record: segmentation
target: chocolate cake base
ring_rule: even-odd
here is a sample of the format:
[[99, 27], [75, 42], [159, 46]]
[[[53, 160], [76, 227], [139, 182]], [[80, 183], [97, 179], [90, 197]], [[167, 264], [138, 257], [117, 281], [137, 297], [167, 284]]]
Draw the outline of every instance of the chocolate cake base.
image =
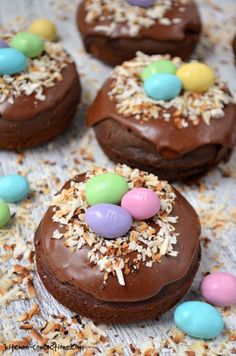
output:
[[[161, 41], [159, 42], [152, 39], [145, 38], [145, 39], [132, 38], [128, 39], [111, 39], [105, 36], [97, 36], [93, 35], [87, 36], [81, 32], [83, 41], [86, 51], [110, 66], [114, 66], [119, 65], [126, 61], [133, 59], [137, 51], [140, 51], [148, 55], [161, 54], [169, 54], [174, 57], [176, 56], [181, 58], [184, 60], [189, 58], [193, 52], [199, 40], [199, 34], [191, 33], [186, 32], [186, 38], [182, 41], [177, 42], [173, 41]], [[80, 26], [78, 21], [78, 28]]]
[[[81, 90], [80, 81], [75, 66], [71, 64], [68, 68], [64, 70], [64, 76], [67, 78], [65, 88], [63, 82], [59, 82], [60, 89], [60, 100], [54, 100], [54, 94], [57, 90], [57, 84], [52, 88], [47, 89], [47, 93], [45, 103], [40, 103], [40, 105], [45, 105], [46, 109], [39, 110], [37, 106], [33, 104], [34, 100], [34, 96], [18, 98], [11, 108], [10, 119], [7, 111], [4, 111], [0, 117], [0, 149], [11, 150], [19, 150], [39, 145], [47, 142], [64, 131], [68, 127], [76, 112], [78, 103], [80, 102]], [[26, 113], [28, 110], [30, 104], [32, 107], [32, 111]], [[15, 114], [17, 118], [13, 118]]]
[[206, 172], [223, 160], [226, 161], [228, 160], [232, 151], [229, 147], [224, 147], [220, 145], [212, 144], [206, 145], [199, 148], [174, 159], [165, 159], [161, 156], [153, 145], [135, 134], [132, 130], [121, 125], [116, 121], [112, 119], [107, 119], [98, 123], [94, 127], [95, 132], [99, 143], [106, 154], [112, 161], [119, 163], [124, 163], [132, 167], [137, 168], [155, 174], [161, 179], [165, 179], [169, 181], [180, 180], [186, 180], [190, 178], [198, 177]]
[[235, 59], [235, 64], [236, 62], [236, 34], [233, 40], [232, 45], [232, 46]]
[[60, 281], [54, 273], [50, 269], [45, 258], [39, 238], [39, 234], [36, 233], [35, 245], [37, 270], [42, 281], [47, 290], [62, 304], [74, 312], [98, 322], [103, 323], [130, 323], [153, 318], [157, 318], [162, 314], [178, 303], [187, 292], [190, 287], [199, 267], [200, 255], [200, 245], [196, 251], [190, 268], [186, 275], [181, 279], [164, 287], [157, 295], [150, 299], [139, 302], [105, 302], [97, 299], [71, 284], [67, 282]]

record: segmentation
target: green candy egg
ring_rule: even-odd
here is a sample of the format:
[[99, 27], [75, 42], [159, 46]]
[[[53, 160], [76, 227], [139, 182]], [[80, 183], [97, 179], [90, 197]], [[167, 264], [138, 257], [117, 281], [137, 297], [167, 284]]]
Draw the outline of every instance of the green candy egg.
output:
[[127, 181], [122, 177], [114, 173], [107, 173], [100, 175], [96, 176], [88, 180], [85, 187], [85, 193], [87, 200], [90, 205], [93, 205], [101, 203], [105, 203], [118, 204], [121, 200], [124, 194], [128, 192], [129, 189]]
[[43, 51], [44, 49], [44, 42], [41, 37], [32, 33], [26, 32], [21, 32], [16, 35], [13, 38], [11, 42], [11, 46], [25, 54], [25, 56], [32, 58], [39, 56]]
[[156, 74], [162, 73], [169, 74], [175, 74], [177, 69], [177, 68], [173, 63], [172, 61], [168, 60], [157, 60], [146, 67], [141, 74], [141, 77], [143, 81], [147, 79]]
[[8, 222], [10, 218], [10, 210], [8, 206], [4, 201], [0, 200], [0, 229], [4, 227]]

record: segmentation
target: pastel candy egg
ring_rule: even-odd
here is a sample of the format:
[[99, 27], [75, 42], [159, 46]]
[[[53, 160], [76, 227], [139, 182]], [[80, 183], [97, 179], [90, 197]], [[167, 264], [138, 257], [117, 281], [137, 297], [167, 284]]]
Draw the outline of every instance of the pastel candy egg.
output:
[[57, 30], [55, 24], [51, 21], [47, 19], [42, 18], [34, 21], [31, 25], [28, 31], [39, 36], [46, 40], [52, 41], [55, 40], [55, 39], [57, 35]]
[[180, 80], [177, 76], [172, 74], [160, 73], [161, 74], [156, 74], [149, 78], [144, 81], [144, 89], [147, 95], [153, 99], [156, 100], [161, 100], [168, 101], [175, 98], [176, 97], [180, 94], [182, 86], [182, 84]]
[[136, 220], [141, 220], [148, 219], [157, 214], [160, 208], [160, 200], [156, 193], [149, 189], [145, 188], [134, 188], [125, 194], [122, 199], [121, 205], [124, 209], [128, 210], [132, 217]]
[[1, 48], [0, 51], [0, 75], [11, 75], [19, 73], [25, 70], [25, 69], [27, 65], [27, 59], [24, 54], [17, 50], [13, 48]]
[[144, 80], [145, 80], [156, 74], [161, 73], [175, 74], [177, 68], [172, 61], [168, 60], [157, 60], [146, 67], [141, 74], [141, 78]]
[[28, 57], [33, 58], [38, 56], [43, 52], [44, 48], [44, 42], [41, 37], [32, 33], [26, 32], [21, 32], [16, 35], [13, 38], [11, 42], [11, 46], [16, 49], [17, 49], [23, 53]]
[[128, 211], [119, 206], [112, 204], [96, 204], [86, 210], [86, 221], [89, 226], [91, 230], [100, 236], [106, 238], [111, 239], [120, 237], [126, 234], [130, 229], [132, 225], [132, 218]]
[[181, 80], [183, 84], [183, 86], [186, 91], [190, 91], [198, 93], [202, 93], [202, 92], [206, 91], [213, 85], [215, 77], [214, 71], [207, 65], [202, 63], [197, 63], [193, 62], [195, 63], [190, 63], [182, 65], [177, 71], [176, 74]]
[[122, 177], [114, 173], [106, 173], [101, 175], [96, 176], [88, 180], [85, 187], [85, 193], [87, 200], [90, 205], [101, 203], [106, 203], [119, 204], [123, 196], [129, 189], [127, 181]]
[[10, 210], [8, 206], [4, 201], [0, 200], [0, 228], [3, 228], [8, 222], [10, 218]]
[[3, 48], [7, 48], [8, 46], [8, 44], [4, 41], [0, 39], [0, 49]]
[[28, 195], [29, 191], [29, 184], [27, 179], [21, 175], [14, 174], [12, 175], [1, 176], [0, 179], [0, 198], [7, 202], [14, 203], [19, 201], [23, 199]]
[[147, 8], [153, 6], [155, 1], [156, 0], [127, 0], [127, 2], [131, 5]]
[[230, 306], [236, 304], [236, 277], [230, 273], [224, 272], [216, 272], [206, 276], [203, 280], [201, 284], [201, 293], [204, 298], [209, 302], [217, 306], [225, 307]]
[[224, 323], [223, 319], [221, 315], [216, 308], [209, 304], [198, 301], [190, 301], [180, 304], [175, 310], [174, 315], [174, 319], [177, 326], [180, 330], [189, 335], [196, 338], [211, 339], [217, 337], [222, 332], [224, 327]]

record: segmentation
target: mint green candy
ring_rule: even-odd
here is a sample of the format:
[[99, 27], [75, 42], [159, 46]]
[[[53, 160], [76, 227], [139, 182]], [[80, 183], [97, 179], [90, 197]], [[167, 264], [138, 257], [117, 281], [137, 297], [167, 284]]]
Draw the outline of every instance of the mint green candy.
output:
[[0, 229], [4, 227], [8, 222], [10, 218], [10, 210], [8, 206], [4, 201], [0, 200]]
[[43, 52], [44, 48], [44, 42], [41, 37], [32, 33], [26, 32], [21, 32], [16, 35], [13, 38], [11, 42], [11, 46], [16, 49], [20, 51], [28, 57], [33, 58], [37, 57], [38, 56]]
[[147, 79], [156, 74], [162, 73], [169, 74], [174, 74], [176, 73], [177, 67], [169, 60], [157, 60], [146, 67], [141, 74], [141, 79], [142, 77], [143, 81]]
[[114, 173], [106, 173], [101, 175], [96, 176], [88, 180], [85, 187], [85, 193], [87, 200], [90, 205], [93, 205], [101, 203], [119, 204], [124, 194], [127, 193], [129, 189], [127, 181], [122, 177]]

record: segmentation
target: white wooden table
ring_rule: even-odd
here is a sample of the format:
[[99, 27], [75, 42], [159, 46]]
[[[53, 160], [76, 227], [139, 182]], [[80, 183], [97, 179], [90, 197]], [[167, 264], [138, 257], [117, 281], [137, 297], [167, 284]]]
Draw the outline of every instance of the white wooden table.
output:
[[[231, 355], [236, 349], [236, 308], [227, 308], [223, 311], [226, 327], [225, 334], [207, 343], [178, 334], [173, 328], [173, 309], [157, 321], [149, 321], [126, 326], [114, 325], [107, 327], [99, 326], [92, 335], [88, 335], [89, 330], [94, 332], [94, 325], [87, 321], [82, 325], [75, 323], [69, 326], [73, 314], [59, 304], [49, 295], [40, 282], [35, 272], [31, 257], [33, 247], [32, 243], [35, 229], [41, 218], [49, 201], [65, 180], [95, 164], [104, 166], [111, 165], [100, 149], [91, 130], [86, 129], [84, 121], [86, 107], [93, 99], [99, 87], [110, 72], [109, 68], [89, 56], [84, 52], [75, 22], [75, 13], [77, 4], [76, 0], [0, 0], [0, 32], [25, 28], [36, 17], [48, 17], [57, 23], [59, 34], [66, 48], [76, 60], [81, 76], [83, 88], [83, 99], [76, 118], [70, 129], [50, 144], [25, 152], [21, 155], [11, 152], [0, 152], [0, 175], [16, 172], [27, 175], [31, 185], [31, 196], [21, 204], [10, 206], [15, 216], [6, 228], [0, 231], [0, 351], [3, 344], [14, 339], [20, 340], [21, 345], [30, 343], [30, 339], [23, 339], [28, 335], [32, 340], [31, 345], [43, 343], [47, 341], [39, 337], [35, 331], [42, 335], [40, 328], [49, 320], [55, 320], [65, 327], [69, 335], [62, 330], [43, 335], [50, 340], [54, 339], [59, 344], [67, 345], [72, 342], [98, 347], [97, 354], [104, 353], [111, 355], [119, 354], [119, 344], [126, 356], [134, 354], [135, 347], [141, 349], [140, 354], [144, 354], [147, 345], [153, 348], [149, 355], [155, 355], [154, 350], [161, 355]], [[186, 299], [200, 299], [199, 286], [203, 274], [210, 271], [223, 270], [236, 273], [236, 153], [230, 162], [215, 169], [198, 184], [178, 187], [192, 203], [200, 215], [202, 223], [202, 236], [203, 256], [200, 270]], [[230, 43], [236, 28], [236, 11], [235, 0], [198, 0], [205, 27], [203, 38], [195, 56], [210, 63], [220, 73], [236, 95], [236, 72]], [[25, 313], [35, 304], [39, 305], [39, 314], [26, 321], [17, 321], [17, 317]], [[39, 355], [40, 351], [29, 350], [13, 351], [17, 355]], [[62, 355], [73, 355], [73, 351], [50, 351], [49, 354]], [[31, 286], [30, 277], [36, 289], [37, 297], [34, 296], [34, 290]], [[16, 265], [24, 265], [33, 269], [28, 271]], [[65, 315], [68, 321], [58, 320], [60, 315]], [[89, 350], [79, 352], [85, 355], [90, 355]], [[110, 351], [113, 346], [117, 347], [117, 353]], [[83, 334], [75, 334], [74, 330], [82, 330]], [[75, 338], [68, 342], [70, 334]], [[95, 339], [102, 341], [97, 344]], [[4, 353], [10, 354], [11, 350]]]

